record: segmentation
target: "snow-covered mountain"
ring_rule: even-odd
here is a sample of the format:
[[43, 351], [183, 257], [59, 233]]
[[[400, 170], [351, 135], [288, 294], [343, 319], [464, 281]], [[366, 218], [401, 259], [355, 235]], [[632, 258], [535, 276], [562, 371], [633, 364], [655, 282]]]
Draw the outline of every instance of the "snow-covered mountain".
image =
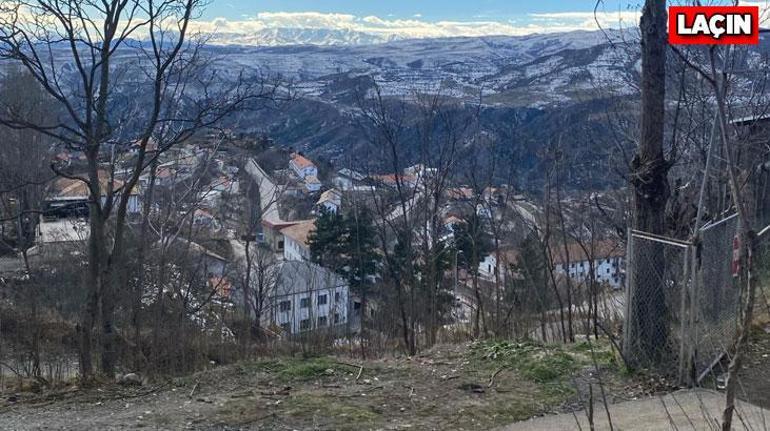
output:
[[398, 39], [398, 37], [344, 29], [301, 28], [293, 27], [272, 27], [248, 32], [218, 31], [210, 36], [209, 43], [214, 45], [269, 46], [307, 45], [328, 46], [371, 45], [389, 42]]
[[[293, 80], [304, 96], [333, 100], [338, 99], [362, 76], [371, 76], [387, 95], [408, 95], [418, 92], [437, 92], [462, 99], [478, 99], [480, 94], [484, 95], [485, 103], [535, 107], [546, 106], [568, 102], [588, 92], [604, 91], [629, 92], [628, 80], [633, 79], [638, 67], [638, 52], [616, 42], [620, 40], [619, 33], [581, 32], [513, 37], [504, 36], [492, 37], [402, 40], [366, 45], [301, 45], [266, 47], [242, 46], [223, 46], [209, 47], [209, 52], [219, 59], [217, 67], [222, 76], [235, 76], [243, 69], [257, 69]], [[324, 37], [335, 38], [331, 34], [323, 32]]]

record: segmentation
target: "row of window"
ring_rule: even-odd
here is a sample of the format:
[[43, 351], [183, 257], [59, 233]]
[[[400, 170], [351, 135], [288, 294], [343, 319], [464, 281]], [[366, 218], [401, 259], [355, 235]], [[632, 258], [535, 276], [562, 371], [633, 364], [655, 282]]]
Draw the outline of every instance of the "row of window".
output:
[[[289, 300], [279, 302], [279, 310], [282, 312], [286, 312], [291, 311], [292, 305], [290, 300]], [[328, 294], [317, 294], [317, 306], [326, 305], [328, 302]], [[300, 298], [300, 308], [310, 308], [310, 303], [311, 299], [308, 295], [307, 297]], [[340, 300], [340, 292], [334, 292], [334, 300], [337, 304]]]
[[[578, 263], [579, 267], [582, 268], [586, 265], [586, 261], [582, 261]], [[617, 259], [616, 257], [614, 262], [612, 262], [614, 267], [618, 265], [618, 258]], [[571, 262], [570, 266], [571, 268], [575, 268], [576, 264], [576, 262]], [[608, 258], [606, 260], [605, 258], [605, 263], [610, 264], [612, 259]], [[597, 260], [595, 264], [601, 264], [601, 260]]]
[[[328, 316], [318, 316], [316, 320], [316, 328], [322, 328], [328, 326]], [[304, 319], [300, 321], [299, 331], [303, 331], [311, 329], [311, 319]], [[333, 324], [336, 325], [340, 323], [341, 318], [339, 313], [334, 313], [333, 318]], [[291, 322], [287, 322], [281, 325], [281, 326], [285, 331], [290, 332], [291, 330]]]
[[[573, 275], [578, 275], [582, 276], [588, 273], [587, 272], [582, 270], [580, 271], [570, 271], [570, 275], [575, 276]], [[606, 274], [611, 274], [611, 268], [606, 268]], [[596, 271], [597, 276], [600, 276], [600, 271], [598, 268]]]

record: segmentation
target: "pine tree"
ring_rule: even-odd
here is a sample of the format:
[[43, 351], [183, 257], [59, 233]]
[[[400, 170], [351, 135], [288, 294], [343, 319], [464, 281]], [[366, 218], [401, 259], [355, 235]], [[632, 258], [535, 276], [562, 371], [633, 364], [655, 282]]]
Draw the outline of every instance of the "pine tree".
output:
[[319, 265], [336, 272], [340, 272], [345, 264], [344, 259], [346, 245], [348, 241], [344, 217], [336, 212], [322, 209], [315, 222], [315, 228], [309, 235], [308, 240], [311, 256], [311, 260]]
[[344, 261], [343, 274], [352, 288], [360, 293], [370, 284], [369, 280], [377, 274], [380, 258], [375, 243], [376, 233], [370, 212], [365, 209], [359, 209], [344, 217], [345, 238], [344, 247]]

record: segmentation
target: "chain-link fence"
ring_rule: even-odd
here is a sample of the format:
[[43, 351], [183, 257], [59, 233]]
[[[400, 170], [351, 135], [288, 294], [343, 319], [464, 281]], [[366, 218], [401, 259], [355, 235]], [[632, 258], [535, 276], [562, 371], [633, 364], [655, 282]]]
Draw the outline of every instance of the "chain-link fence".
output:
[[734, 339], [740, 313], [740, 288], [734, 275], [732, 265], [733, 259], [734, 239], [738, 231], [738, 217], [734, 215], [720, 221], [704, 226], [699, 233], [700, 241], [697, 248], [697, 254], [694, 263], [696, 270], [691, 293], [693, 320], [689, 329], [693, 341], [688, 350], [699, 382], [729, 349]]
[[637, 368], [653, 368], [666, 374], [676, 374], [681, 366], [683, 330], [686, 326], [686, 314], [682, 309], [685, 305], [687, 286], [690, 276], [692, 246], [688, 243], [632, 230], [629, 236], [627, 256], [627, 272], [626, 305], [623, 346], [626, 360]]
[[738, 229], [738, 220], [735, 215], [702, 227], [695, 244], [636, 231], [630, 232], [628, 247], [628, 274], [626, 292], [626, 308], [624, 332], [624, 350], [626, 359], [634, 366], [653, 369], [664, 374], [679, 378], [682, 383], [694, 383], [704, 377], [729, 349], [734, 338], [740, 311], [740, 289], [733, 276], [733, 242]]

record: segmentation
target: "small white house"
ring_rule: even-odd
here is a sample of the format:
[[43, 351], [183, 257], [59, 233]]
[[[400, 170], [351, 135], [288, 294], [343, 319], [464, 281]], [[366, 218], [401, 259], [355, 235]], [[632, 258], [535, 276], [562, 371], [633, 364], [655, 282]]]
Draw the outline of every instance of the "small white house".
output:
[[566, 254], [563, 246], [555, 246], [554, 268], [557, 272], [567, 275], [574, 281], [580, 283], [586, 282], [591, 279], [591, 270], [593, 266], [595, 281], [601, 284], [606, 284], [615, 289], [621, 289], [625, 282], [625, 249], [622, 244], [612, 241], [599, 241], [592, 244], [586, 244], [589, 254], [578, 244], [569, 244], [567, 248], [570, 256]]
[[301, 222], [285, 228], [280, 231], [284, 238], [283, 245], [283, 256], [286, 261], [302, 261], [309, 262], [311, 257], [308, 241], [309, 234], [315, 229], [315, 220], [309, 220]]
[[[491, 281], [495, 280], [495, 274], [500, 271], [500, 281], [504, 281], [509, 276], [513, 276], [513, 267], [518, 264], [519, 258], [519, 254], [517, 250], [513, 249], [506, 249], [498, 251], [497, 253], [493, 252], [487, 256], [479, 263], [478, 272], [480, 278]], [[498, 264], [498, 256], [500, 260]]]
[[322, 184], [315, 175], [309, 175], [304, 178], [304, 183], [306, 190], [310, 193], [314, 193], [320, 191]]
[[305, 180], [307, 176], [312, 176], [317, 178], [318, 174], [317, 168], [314, 163], [302, 155], [298, 153], [294, 153], [291, 155], [291, 159], [289, 163], [290, 167], [294, 172], [300, 179]]
[[342, 201], [342, 194], [338, 190], [334, 189], [330, 189], [322, 193], [319, 199], [316, 204], [317, 209], [323, 208], [332, 213], [337, 213], [341, 205]]
[[267, 316], [270, 321], [265, 323], [273, 324], [289, 334], [298, 334], [318, 330], [325, 330], [338, 328], [347, 324], [348, 320], [349, 296], [349, 287], [342, 277], [324, 268], [310, 262], [288, 261], [280, 264], [277, 275], [276, 285], [272, 295], [267, 298]]

